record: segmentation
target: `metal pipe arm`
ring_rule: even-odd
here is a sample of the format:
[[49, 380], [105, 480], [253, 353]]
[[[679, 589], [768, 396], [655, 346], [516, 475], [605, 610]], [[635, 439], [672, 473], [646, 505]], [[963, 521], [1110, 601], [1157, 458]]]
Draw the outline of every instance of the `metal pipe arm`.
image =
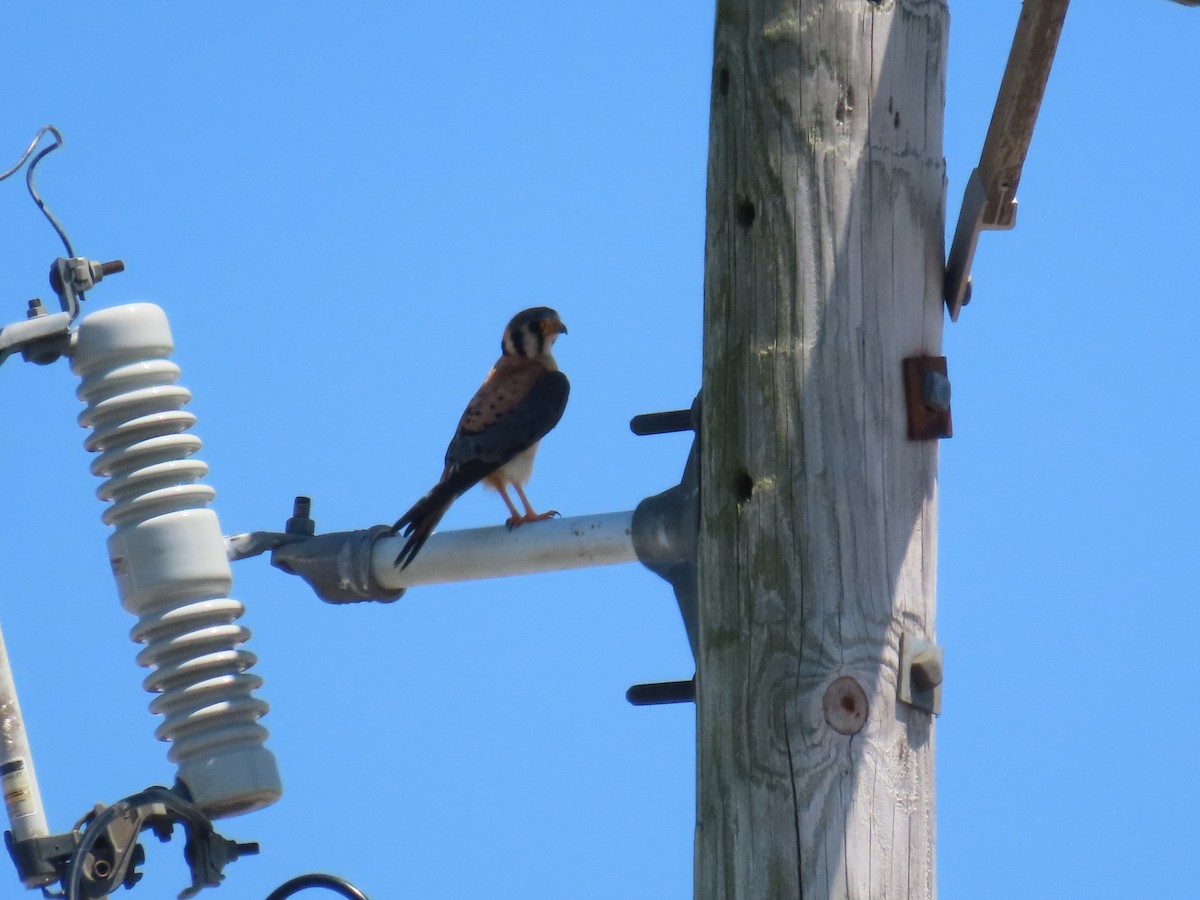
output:
[[253, 555], [233, 548], [270, 549], [272, 566], [303, 577], [321, 598], [333, 604], [369, 600], [388, 602], [399, 598], [407, 587], [608, 565], [637, 561], [633, 540], [633, 511], [625, 511], [542, 521], [511, 530], [501, 526], [435, 533], [412, 564], [401, 571], [394, 563], [404, 542], [384, 525], [358, 531], [322, 534], [310, 537], [256, 533], [226, 539], [231, 554]]

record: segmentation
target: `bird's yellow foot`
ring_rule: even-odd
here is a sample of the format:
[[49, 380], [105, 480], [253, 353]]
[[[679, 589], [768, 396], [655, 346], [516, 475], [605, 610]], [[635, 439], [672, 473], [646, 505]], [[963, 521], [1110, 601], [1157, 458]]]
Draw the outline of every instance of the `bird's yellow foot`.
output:
[[510, 516], [506, 521], [506, 527], [510, 530], [524, 524], [560, 516], [560, 513], [556, 510], [551, 510], [540, 514], [531, 512], [521, 516]]

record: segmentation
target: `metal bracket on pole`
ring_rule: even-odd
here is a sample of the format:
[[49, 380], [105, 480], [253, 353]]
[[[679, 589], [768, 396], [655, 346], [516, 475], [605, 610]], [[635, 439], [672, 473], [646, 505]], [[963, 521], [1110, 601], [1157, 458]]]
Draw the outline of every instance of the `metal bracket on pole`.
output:
[[[670, 583], [674, 590], [694, 659], [698, 654], [698, 611], [697, 558], [700, 506], [699, 463], [700, 420], [700, 399], [698, 395], [690, 409], [640, 415], [631, 420], [631, 429], [635, 434], [648, 435], [692, 430], [695, 435], [680, 484], [644, 500], [635, 509], [633, 520], [633, 540], [638, 560], [650, 570]], [[634, 685], [627, 693], [627, 698], [634, 706], [695, 701], [695, 677], [687, 681]]]
[[[696, 563], [699, 526], [699, 397], [689, 409], [636, 416], [630, 428], [641, 435], [691, 430], [696, 433], [680, 484], [642, 501], [635, 510], [545, 521], [515, 530], [493, 527], [433, 534], [420, 556], [405, 570], [393, 564], [401, 541], [387, 525], [351, 532], [316, 534], [309, 498], [298, 496], [284, 532], [256, 532], [225, 537], [226, 553], [231, 561], [270, 552], [272, 566], [305, 579], [323, 601], [337, 604], [366, 601], [393, 602], [410, 586], [623, 563], [638, 560], [673, 586], [693, 656], [698, 647]], [[693, 680], [632, 687], [626, 697], [636, 705], [693, 701]]]
[[951, 321], [957, 321], [961, 308], [971, 300], [970, 270], [981, 230], [1009, 230], [1015, 226], [1017, 208], [1016, 193], [1070, 0], [1025, 0], [978, 166], [973, 170], [967, 185], [953, 240], [945, 274], [944, 295]]
[[947, 374], [947, 357], [936, 356], [906, 357], [902, 362], [907, 419], [907, 433], [909, 440], [926, 440], [951, 437], [953, 433], [950, 407], [951, 389]]
[[696, 435], [680, 483], [657, 495], [644, 499], [634, 511], [633, 538], [638, 560], [650, 570], [670, 583], [674, 589], [693, 655], [698, 653], [698, 606], [696, 566], [699, 525], [699, 460], [698, 456], [700, 401], [698, 396], [690, 409], [640, 415], [631, 420], [631, 430], [640, 436], [692, 430]]

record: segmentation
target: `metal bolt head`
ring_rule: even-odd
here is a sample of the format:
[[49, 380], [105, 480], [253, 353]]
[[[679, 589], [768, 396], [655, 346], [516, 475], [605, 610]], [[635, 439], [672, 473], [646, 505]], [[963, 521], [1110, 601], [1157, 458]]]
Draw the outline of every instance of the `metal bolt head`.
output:
[[928, 370], [921, 375], [920, 382], [920, 393], [922, 404], [930, 411], [944, 413], [950, 409], [951, 389], [950, 383], [946, 375], [936, 370]]
[[906, 631], [901, 635], [897, 690], [897, 700], [933, 714], [939, 714], [941, 710], [941, 686], [943, 679], [943, 649], [933, 642]]
[[913, 687], [922, 692], [927, 692], [940, 685], [943, 679], [943, 669], [941, 653], [934, 649], [926, 649], [916, 654], [912, 660], [911, 669], [911, 676]]

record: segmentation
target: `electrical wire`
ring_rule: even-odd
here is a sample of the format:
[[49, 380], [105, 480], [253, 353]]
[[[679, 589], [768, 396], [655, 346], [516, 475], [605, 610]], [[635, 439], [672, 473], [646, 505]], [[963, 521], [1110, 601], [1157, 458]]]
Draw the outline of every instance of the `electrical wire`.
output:
[[30, 156], [44, 134], [50, 132], [55, 136], [56, 142], [55, 146], [62, 145], [62, 139], [60, 133], [52, 125], [42, 126], [29, 146], [15, 164], [7, 170], [0, 174], [0, 181], [9, 177], [19, 170], [24, 163]]
[[53, 135], [54, 142], [37, 153], [30, 162], [26, 172], [26, 184], [31, 197], [53, 228], [65, 247], [68, 259], [75, 256], [72, 246], [63, 228], [44, 202], [37, 190], [34, 181], [34, 173], [38, 164], [46, 155], [64, 145], [61, 133], [52, 125], [46, 125], [39, 129], [31, 143], [16, 163], [0, 175], [0, 182], [19, 170], [29, 158], [45, 134]]
[[340, 877], [322, 873], [311, 873], [293, 878], [276, 889], [265, 900], [283, 900], [292, 896], [299, 891], [312, 887], [324, 887], [337, 893], [350, 900], [369, 900], [366, 895], [348, 882]]

